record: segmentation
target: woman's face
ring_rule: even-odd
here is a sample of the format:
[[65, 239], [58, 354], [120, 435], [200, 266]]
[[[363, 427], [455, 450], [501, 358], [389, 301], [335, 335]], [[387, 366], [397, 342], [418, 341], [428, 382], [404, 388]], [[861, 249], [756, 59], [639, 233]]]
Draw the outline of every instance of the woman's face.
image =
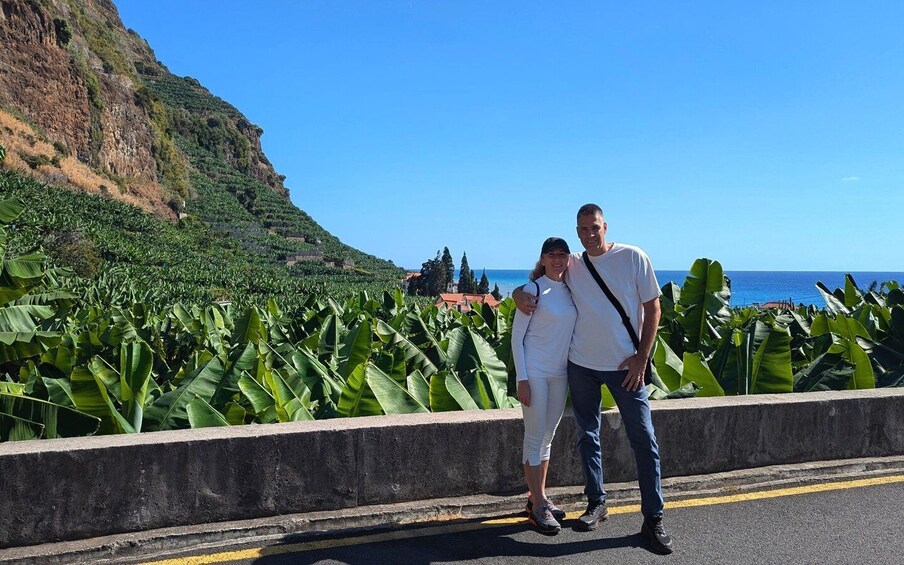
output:
[[569, 255], [563, 250], [559, 249], [555, 249], [541, 256], [541, 262], [544, 267], [546, 272], [546, 276], [553, 280], [561, 280], [567, 267]]

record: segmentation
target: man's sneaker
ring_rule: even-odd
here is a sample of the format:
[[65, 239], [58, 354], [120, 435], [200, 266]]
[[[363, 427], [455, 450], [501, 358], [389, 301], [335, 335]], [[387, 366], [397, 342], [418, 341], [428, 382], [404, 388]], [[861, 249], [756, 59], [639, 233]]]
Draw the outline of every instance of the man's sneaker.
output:
[[556, 534], [561, 530], [561, 526], [558, 521], [554, 518], [547, 504], [542, 504], [533, 509], [528, 518], [530, 523], [542, 533], [547, 534]]
[[641, 536], [649, 545], [654, 552], [662, 554], [671, 554], [674, 550], [673, 544], [671, 538], [665, 531], [663, 526], [661, 517], [645, 518], [641, 532]]
[[[547, 505], [551, 513], [556, 520], [560, 522], [566, 518], [566, 512], [555, 506], [551, 500], [547, 499]], [[529, 497], [525, 507], [525, 511], [529, 516], [533, 510], [533, 504]]]
[[578, 529], [586, 531], [594, 530], [600, 521], [605, 521], [608, 517], [608, 511], [605, 502], [591, 502], [584, 513], [579, 518], [577, 524]]

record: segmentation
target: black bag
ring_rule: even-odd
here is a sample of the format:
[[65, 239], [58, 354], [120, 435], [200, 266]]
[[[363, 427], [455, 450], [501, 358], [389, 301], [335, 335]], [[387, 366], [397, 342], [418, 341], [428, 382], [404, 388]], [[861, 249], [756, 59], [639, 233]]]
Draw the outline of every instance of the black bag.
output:
[[[583, 260], [590, 273], [617, 311], [632, 340], [636, 351], [639, 351], [640, 341], [624, 309], [603, 280], [593, 265], [586, 251], [582, 255]], [[648, 358], [644, 374], [644, 385], [652, 384], [652, 360]]]

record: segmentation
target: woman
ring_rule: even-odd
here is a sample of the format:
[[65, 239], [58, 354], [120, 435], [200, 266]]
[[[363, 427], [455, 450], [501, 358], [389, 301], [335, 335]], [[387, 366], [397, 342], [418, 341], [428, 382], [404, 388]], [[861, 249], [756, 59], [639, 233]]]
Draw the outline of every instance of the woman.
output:
[[557, 533], [561, 528], [559, 521], [566, 515], [546, 497], [545, 486], [548, 470], [551, 443], [565, 406], [567, 389], [567, 359], [570, 342], [577, 314], [570, 292], [563, 280], [570, 252], [567, 244], [562, 238], [550, 237], [543, 244], [539, 261], [529, 277], [532, 282], [523, 286], [523, 290], [540, 296], [536, 310], [529, 316], [516, 310], [512, 333], [512, 346], [517, 378], [518, 398], [522, 405], [525, 432], [523, 446], [523, 459], [525, 478], [530, 492], [527, 507], [530, 522], [542, 533]]

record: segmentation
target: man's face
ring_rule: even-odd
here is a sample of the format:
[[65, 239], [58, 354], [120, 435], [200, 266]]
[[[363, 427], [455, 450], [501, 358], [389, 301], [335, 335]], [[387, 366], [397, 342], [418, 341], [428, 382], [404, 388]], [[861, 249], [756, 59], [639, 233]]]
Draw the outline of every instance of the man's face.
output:
[[602, 252], [605, 241], [605, 235], [607, 230], [607, 226], [600, 213], [588, 215], [583, 215], [578, 218], [577, 234], [583, 246], [592, 256]]

